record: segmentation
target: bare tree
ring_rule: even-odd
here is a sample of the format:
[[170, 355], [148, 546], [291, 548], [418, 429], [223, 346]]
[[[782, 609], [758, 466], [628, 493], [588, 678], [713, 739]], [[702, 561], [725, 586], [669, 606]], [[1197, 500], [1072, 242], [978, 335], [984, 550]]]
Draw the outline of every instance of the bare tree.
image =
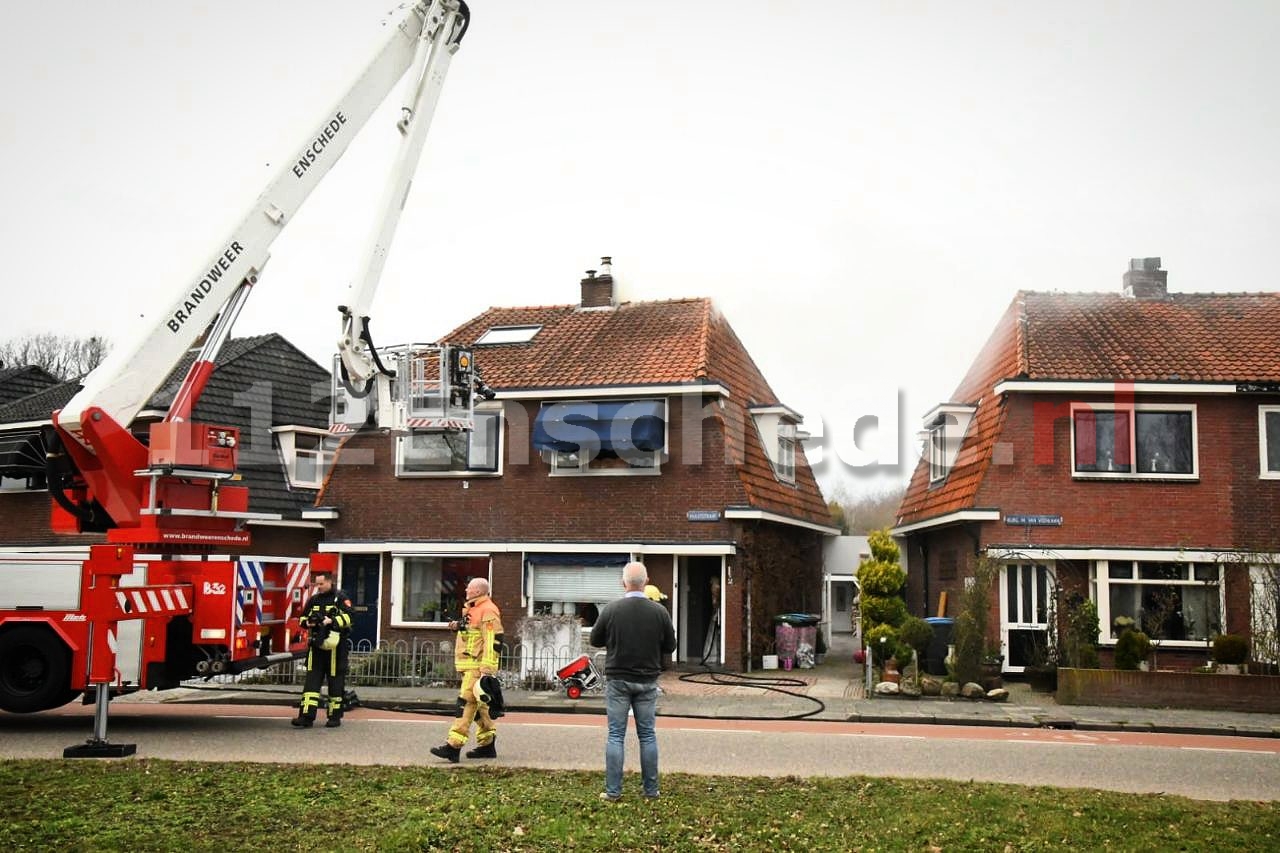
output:
[[892, 527], [896, 521], [897, 510], [905, 490], [903, 486], [891, 487], [881, 491], [852, 495], [840, 484], [828, 504], [833, 525], [840, 527], [845, 535], [866, 535], [875, 530]]
[[102, 336], [76, 337], [43, 332], [26, 335], [0, 343], [0, 367], [14, 367], [37, 366], [61, 380], [78, 379], [94, 369], [105, 357], [110, 345]]

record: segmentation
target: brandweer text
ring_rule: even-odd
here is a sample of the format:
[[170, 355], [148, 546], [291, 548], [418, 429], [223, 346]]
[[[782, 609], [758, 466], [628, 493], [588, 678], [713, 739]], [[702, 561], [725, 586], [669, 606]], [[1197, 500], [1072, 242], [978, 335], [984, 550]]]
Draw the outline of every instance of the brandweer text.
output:
[[195, 311], [208, 295], [214, 286], [230, 268], [244, 250], [239, 241], [233, 241], [211, 266], [208, 272], [186, 298], [182, 307], [174, 312], [172, 318], [166, 322], [172, 333], [177, 333], [185, 322], [192, 319]]

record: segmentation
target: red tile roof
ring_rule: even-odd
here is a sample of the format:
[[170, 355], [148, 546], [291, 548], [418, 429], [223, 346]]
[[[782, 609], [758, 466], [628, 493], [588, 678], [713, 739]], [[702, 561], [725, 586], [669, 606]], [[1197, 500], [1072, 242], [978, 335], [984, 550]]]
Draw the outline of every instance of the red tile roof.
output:
[[978, 407], [955, 463], [945, 480], [930, 488], [927, 457], [917, 466], [899, 509], [899, 527], [974, 507], [974, 497], [989, 465], [996, 440], [1003, 428], [1003, 405], [992, 389], [1004, 379], [1110, 381], [1280, 381], [1280, 294], [1173, 294], [1161, 299], [1134, 299], [1115, 294], [1018, 293], [950, 401]]
[[780, 402], [727, 321], [706, 298], [629, 303], [602, 309], [583, 309], [575, 305], [491, 308], [448, 334], [445, 342], [470, 345], [490, 328], [512, 326], [542, 326], [529, 342], [476, 346], [476, 362], [489, 386], [501, 391], [709, 383], [725, 385], [731, 394], [714, 416], [721, 422], [748, 507], [828, 526], [831, 518], [799, 441], [796, 450], [796, 486], [779, 483], [745, 407]]

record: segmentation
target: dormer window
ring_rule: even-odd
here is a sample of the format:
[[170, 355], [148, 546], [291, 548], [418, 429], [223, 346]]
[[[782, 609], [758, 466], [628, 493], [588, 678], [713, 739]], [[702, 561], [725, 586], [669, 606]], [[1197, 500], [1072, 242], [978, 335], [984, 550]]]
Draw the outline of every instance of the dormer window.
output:
[[776, 478], [781, 482], [791, 485], [795, 485], [796, 467], [796, 443], [798, 439], [797, 425], [802, 419], [799, 413], [782, 404], [752, 406], [749, 409]]
[[945, 480], [956, 461], [961, 445], [978, 407], [960, 404], [948, 403], [939, 405], [925, 417], [923, 436], [929, 461], [930, 483], [936, 484]]
[[325, 477], [332, 466], [339, 440], [322, 429], [298, 426], [285, 426], [273, 428], [290, 486], [297, 488], [321, 488]]

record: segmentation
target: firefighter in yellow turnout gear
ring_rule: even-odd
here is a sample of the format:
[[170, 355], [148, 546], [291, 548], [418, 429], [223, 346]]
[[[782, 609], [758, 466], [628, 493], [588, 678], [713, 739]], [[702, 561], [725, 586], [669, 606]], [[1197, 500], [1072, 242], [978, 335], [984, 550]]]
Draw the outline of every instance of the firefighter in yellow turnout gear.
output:
[[465, 754], [469, 758], [496, 758], [496, 728], [489, 712], [488, 696], [481, 689], [481, 679], [486, 676], [497, 676], [499, 664], [499, 649], [503, 641], [503, 630], [499, 610], [490, 597], [490, 585], [484, 578], [472, 578], [465, 589], [467, 598], [461, 619], [449, 626], [458, 631], [455, 643], [455, 667], [462, 677], [458, 701], [457, 720], [450, 730], [445, 744], [429, 749], [432, 754], [454, 763], [458, 762], [461, 749], [468, 741], [472, 722], [476, 724], [476, 747]]
[[326, 727], [337, 727], [341, 725], [349, 650], [348, 638], [352, 623], [351, 603], [346, 594], [334, 587], [334, 579], [331, 572], [319, 571], [312, 576], [313, 591], [301, 620], [308, 626], [310, 637], [306, 667], [307, 671], [298, 716], [290, 722], [295, 727], [308, 728], [313, 725], [321, 701], [320, 686], [327, 679], [328, 685], [328, 702]]

